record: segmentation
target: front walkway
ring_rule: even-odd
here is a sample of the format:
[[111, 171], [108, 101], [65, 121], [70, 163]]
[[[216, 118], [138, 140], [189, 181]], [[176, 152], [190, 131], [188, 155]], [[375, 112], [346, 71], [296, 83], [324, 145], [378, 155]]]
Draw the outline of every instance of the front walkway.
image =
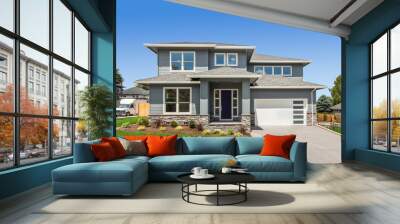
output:
[[281, 135], [288, 134], [296, 134], [298, 141], [303, 141], [308, 143], [308, 152], [307, 154], [308, 158], [308, 162], [313, 163], [341, 163], [341, 136], [330, 131], [324, 129], [317, 126], [269, 126], [264, 128], [261, 130], [252, 130], [251, 135], [254, 136], [262, 136], [268, 133], [269, 134]]

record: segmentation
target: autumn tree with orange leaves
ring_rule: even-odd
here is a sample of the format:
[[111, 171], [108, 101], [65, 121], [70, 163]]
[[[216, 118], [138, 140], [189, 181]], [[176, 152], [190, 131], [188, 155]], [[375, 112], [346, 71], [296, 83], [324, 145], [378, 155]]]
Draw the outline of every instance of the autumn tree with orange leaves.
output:
[[[44, 146], [46, 144], [48, 137], [48, 119], [44, 118], [23, 117], [20, 118], [20, 148], [24, 149], [26, 145], [36, 145], [40, 144]], [[0, 149], [7, 149], [12, 150], [13, 146], [13, 116], [0, 116]], [[20, 87], [20, 110], [22, 114], [46, 115], [48, 112], [48, 106], [35, 105], [30, 99], [24, 87]], [[4, 93], [0, 93], [0, 111], [12, 113], [14, 105], [13, 86], [9, 85]], [[53, 138], [57, 138], [59, 134], [59, 129], [55, 124], [53, 127]], [[55, 114], [59, 114], [57, 110]]]

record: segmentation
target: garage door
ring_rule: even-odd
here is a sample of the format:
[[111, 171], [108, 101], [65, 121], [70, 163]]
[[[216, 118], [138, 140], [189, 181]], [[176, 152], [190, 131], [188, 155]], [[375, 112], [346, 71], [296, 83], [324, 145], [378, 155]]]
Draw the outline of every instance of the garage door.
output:
[[255, 123], [256, 126], [281, 125], [302, 125], [306, 124], [306, 118], [305, 114], [306, 108], [306, 104], [305, 100], [283, 99], [254, 99]]

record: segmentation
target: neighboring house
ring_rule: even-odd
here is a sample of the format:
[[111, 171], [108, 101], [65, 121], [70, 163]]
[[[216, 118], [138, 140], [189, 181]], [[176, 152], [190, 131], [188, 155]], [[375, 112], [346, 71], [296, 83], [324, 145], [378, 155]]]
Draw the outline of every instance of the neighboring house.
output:
[[149, 91], [145, 89], [135, 86], [122, 91], [121, 96], [120, 94], [121, 99], [139, 99], [148, 100], [149, 98]]
[[330, 108], [332, 111], [332, 112], [337, 113], [341, 113], [341, 103], [335, 105]]
[[236, 129], [245, 127], [249, 131], [252, 124], [261, 127], [271, 125], [312, 125], [316, 119], [315, 112], [316, 90], [326, 88], [321, 85], [303, 81], [303, 67], [311, 62], [307, 60], [287, 58], [256, 54], [254, 46], [217, 43], [178, 42], [174, 43], [144, 44], [150, 50], [157, 54], [158, 76], [139, 80], [135, 82], [150, 89], [150, 119], [162, 119], [166, 121], [176, 120], [182, 122], [192, 119], [197, 120], [207, 128]]

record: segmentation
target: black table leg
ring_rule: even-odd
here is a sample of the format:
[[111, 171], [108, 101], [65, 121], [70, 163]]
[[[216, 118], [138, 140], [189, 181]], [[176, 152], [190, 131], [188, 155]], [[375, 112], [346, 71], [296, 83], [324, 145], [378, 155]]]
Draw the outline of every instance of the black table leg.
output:
[[217, 184], [217, 206], [219, 206], [219, 184]]
[[195, 192], [197, 192], [198, 191], [197, 184], [195, 184]]

